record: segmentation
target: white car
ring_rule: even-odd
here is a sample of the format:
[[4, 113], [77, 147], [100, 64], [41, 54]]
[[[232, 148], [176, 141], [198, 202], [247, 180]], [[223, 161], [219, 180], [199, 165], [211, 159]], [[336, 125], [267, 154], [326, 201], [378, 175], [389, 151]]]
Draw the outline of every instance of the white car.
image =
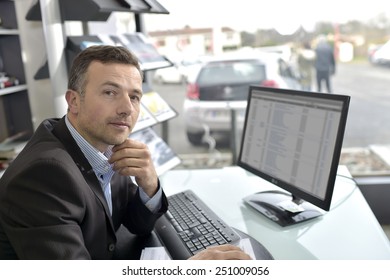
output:
[[195, 145], [202, 144], [205, 132], [224, 134], [229, 137], [231, 130], [231, 118], [232, 110], [235, 110], [237, 129], [241, 129], [244, 121], [249, 85], [260, 85], [264, 86], [297, 89], [301, 89], [300, 83], [294, 74], [289, 64], [282, 59], [279, 55], [271, 53], [258, 53], [249, 55], [225, 55], [220, 57], [216, 57], [202, 64], [196, 72], [188, 76], [188, 80], [186, 96], [184, 103], [183, 112], [187, 137], [190, 142]]
[[374, 64], [385, 65], [390, 66], [390, 40], [376, 50], [372, 57], [372, 61]]

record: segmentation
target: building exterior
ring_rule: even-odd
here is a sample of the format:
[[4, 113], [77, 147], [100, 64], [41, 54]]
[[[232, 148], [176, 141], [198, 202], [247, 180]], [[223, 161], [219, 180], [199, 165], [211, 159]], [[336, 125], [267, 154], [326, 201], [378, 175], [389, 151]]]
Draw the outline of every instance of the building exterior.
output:
[[149, 37], [160, 53], [169, 57], [175, 57], [180, 56], [184, 57], [193, 56], [198, 56], [216, 54], [229, 50], [237, 49], [241, 47], [241, 40], [240, 33], [230, 28], [225, 27], [219, 28], [192, 28], [188, 27], [181, 29], [148, 32]]

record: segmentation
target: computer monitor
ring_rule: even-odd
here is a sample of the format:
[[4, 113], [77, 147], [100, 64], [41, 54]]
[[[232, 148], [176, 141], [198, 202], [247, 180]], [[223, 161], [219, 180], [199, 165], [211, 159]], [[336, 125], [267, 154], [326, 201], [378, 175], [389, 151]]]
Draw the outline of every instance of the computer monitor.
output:
[[250, 86], [240, 151], [237, 165], [277, 186], [274, 190], [258, 192], [244, 198], [245, 202], [281, 226], [285, 226], [305, 221], [319, 216], [329, 210], [335, 182], [350, 100], [350, 96], [254, 86]]

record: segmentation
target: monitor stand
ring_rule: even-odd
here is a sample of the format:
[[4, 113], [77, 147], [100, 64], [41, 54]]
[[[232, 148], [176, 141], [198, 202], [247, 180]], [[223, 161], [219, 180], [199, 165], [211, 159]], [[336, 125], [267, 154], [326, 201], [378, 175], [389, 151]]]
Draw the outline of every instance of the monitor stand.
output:
[[293, 201], [293, 197], [289, 194], [285, 192], [277, 191], [262, 191], [248, 196], [244, 198], [245, 202], [264, 215], [281, 226], [287, 226], [295, 224], [302, 222], [321, 216], [323, 214], [315, 206], [305, 201], [298, 205], [304, 209], [304, 210], [300, 212], [290, 212], [279, 206], [280, 203], [288, 200]]

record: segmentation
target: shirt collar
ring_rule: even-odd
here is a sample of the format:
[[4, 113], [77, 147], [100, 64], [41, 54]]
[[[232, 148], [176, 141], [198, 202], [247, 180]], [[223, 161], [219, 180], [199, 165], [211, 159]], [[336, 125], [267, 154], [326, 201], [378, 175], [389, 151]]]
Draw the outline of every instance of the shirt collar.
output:
[[83, 138], [70, 122], [67, 116], [65, 118], [65, 122], [72, 136], [75, 140], [77, 144], [90, 164], [96, 175], [99, 177], [102, 175], [110, 175], [110, 178], [114, 173], [112, 166], [108, 162], [108, 160], [111, 156], [113, 154], [112, 149], [112, 145], [103, 153], [94, 147], [87, 141]]

